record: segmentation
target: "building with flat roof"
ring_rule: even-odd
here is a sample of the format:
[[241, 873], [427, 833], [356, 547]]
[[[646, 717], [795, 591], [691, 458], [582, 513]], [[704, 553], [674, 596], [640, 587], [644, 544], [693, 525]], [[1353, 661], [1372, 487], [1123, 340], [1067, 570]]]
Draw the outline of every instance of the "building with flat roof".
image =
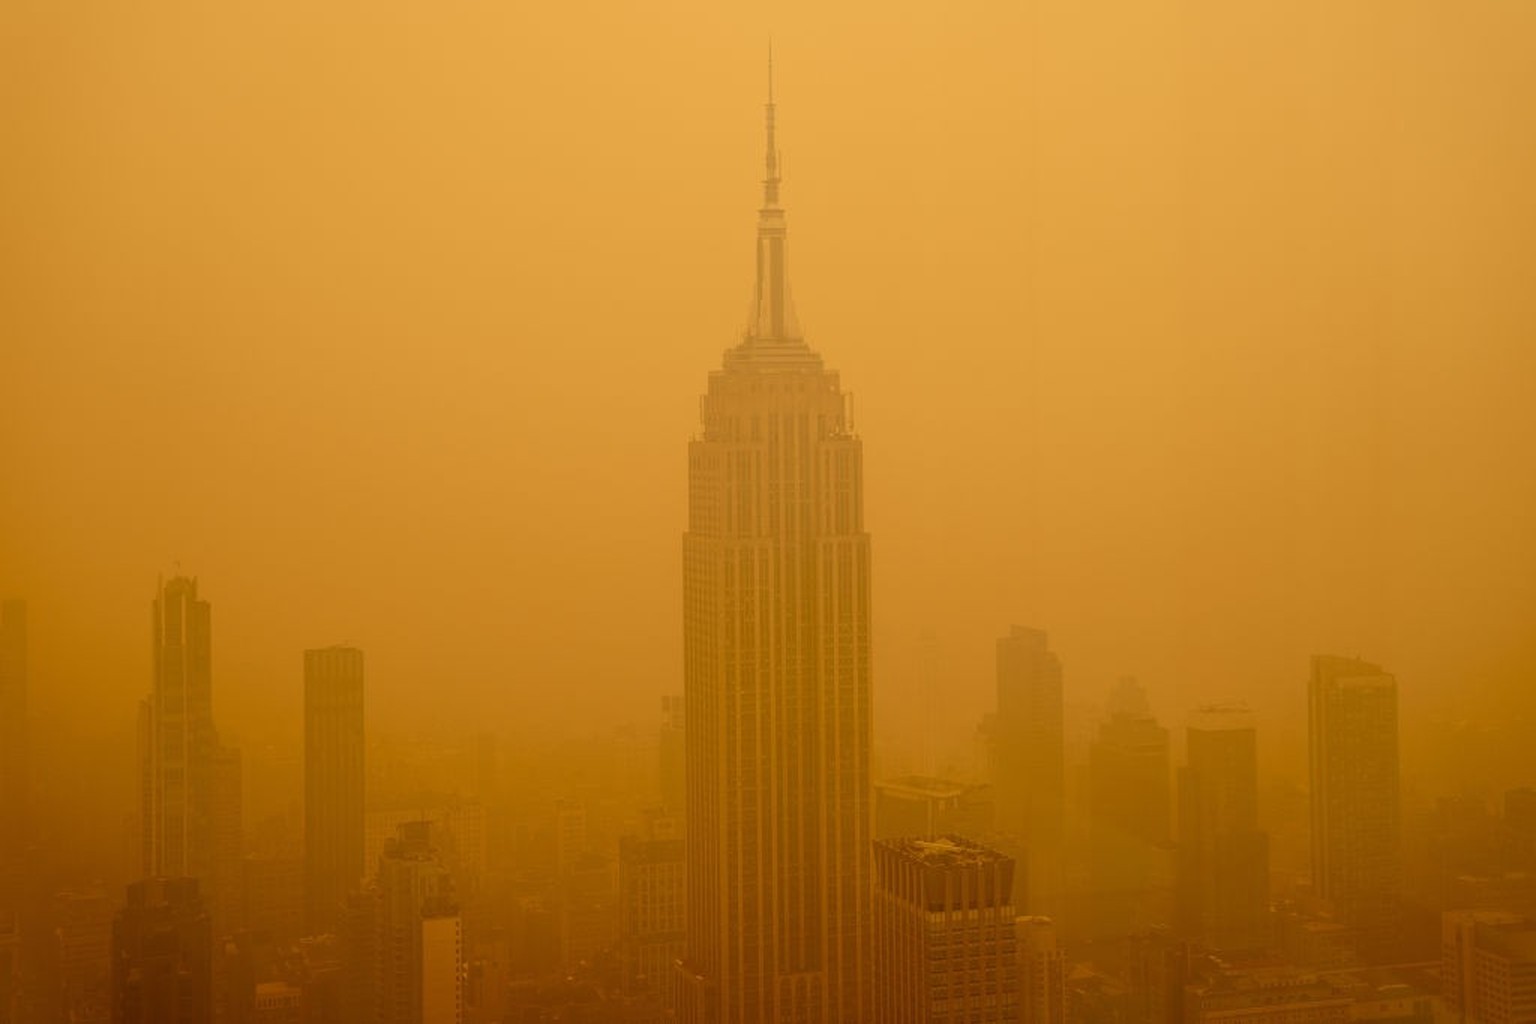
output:
[[1451, 1018], [1464, 1024], [1528, 1024], [1536, 1019], [1536, 922], [1520, 915], [1500, 911], [1462, 910], [1442, 914], [1442, 1000]]
[[1400, 942], [1398, 931], [1402, 870], [1397, 681], [1380, 667], [1352, 657], [1314, 656], [1309, 687], [1309, 748], [1311, 783], [1311, 833], [1313, 884], [1316, 895], [1329, 903], [1338, 920], [1352, 930], [1361, 959], [1374, 962], [1390, 958]]
[[881, 839], [875, 842], [874, 1019], [878, 1024], [928, 1024], [932, 1022], [1016, 1022], [1019, 1014], [1019, 969], [1012, 888], [1015, 865], [1013, 859], [974, 841], [953, 835], [934, 838]]
[[877, 839], [955, 834], [978, 840], [991, 833], [994, 819], [994, 804], [991, 786], [920, 775], [907, 775], [875, 783], [875, 835]]

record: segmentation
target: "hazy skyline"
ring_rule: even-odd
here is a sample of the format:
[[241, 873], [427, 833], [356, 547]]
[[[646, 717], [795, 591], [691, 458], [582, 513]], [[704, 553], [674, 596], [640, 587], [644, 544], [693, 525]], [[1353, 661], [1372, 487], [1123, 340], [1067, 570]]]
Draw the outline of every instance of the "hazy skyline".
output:
[[840, 370], [868, 448], [877, 732], [884, 731], [931, 630], [949, 702], [937, 727], [961, 732], [990, 704], [992, 641], [1014, 622], [1049, 630], [1071, 703], [1099, 701], [1120, 674], [1136, 674], [1164, 716], [1211, 697], [1240, 696], [1299, 733], [1310, 653], [1358, 654], [1393, 667], [1406, 719], [1518, 700], [1536, 657], [1535, 292], [1529, 281], [1536, 241], [1536, 136], [1522, 128], [1536, 103], [1536, 8], [1511, 2], [1080, 6], [1056, 1], [944, 11], [911, 5], [476, 7], [297, 5], [190, 11], [159, 4], [114, 5], [87, 23], [47, 4], [6, 12], [0, 109], [18, 156], [0, 171], [0, 468], [0, 593], [28, 600], [34, 718], [124, 736], [151, 673], [147, 616], [157, 577], [195, 575], [214, 609], [216, 714], [235, 740], [300, 722], [303, 649], [345, 642], [369, 651], [370, 718], [391, 727], [586, 728], [658, 717], [657, 697], [679, 691], [684, 457], [706, 371], [738, 337], [748, 308], [766, 38], [775, 39], [786, 205], [795, 211], [795, 299], [810, 343]]

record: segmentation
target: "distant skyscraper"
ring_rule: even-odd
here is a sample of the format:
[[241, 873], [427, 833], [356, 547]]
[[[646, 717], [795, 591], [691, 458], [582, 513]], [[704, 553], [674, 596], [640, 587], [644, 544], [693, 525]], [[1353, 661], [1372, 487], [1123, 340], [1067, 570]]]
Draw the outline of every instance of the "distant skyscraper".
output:
[[305, 885], [306, 928], [310, 934], [334, 933], [347, 892], [359, 884], [365, 875], [364, 846], [364, 707], [363, 652], [344, 646], [304, 652], [305, 722]]
[[213, 938], [209, 916], [199, 895], [196, 878], [154, 878], [129, 885], [126, 908], [120, 911], [114, 924], [112, 944], [112, 1024], [210, 1024], [215, 1016], [212, 975]]
[[804, 341], [790, 301], [785, 264], [785, 231], [770, 92], [764, 204], [759, 212], [756, 291], [744, 339], [725, 353], [723, 369], [712, 373], [702, 404], [702, 431], [689, 447], [689, 525], [684, 541], [684, 671], [686, 718], [688, 921], [680, 1017], [688, 1022], [850, 1021], [869, 1020], [870, 782], [871, 710], [870, 545], [863, 521], [862, 453], [837, 376]]
[[1020, 1024], [1062, 1024], [1065, 1020], [1066, 979], [1066, 955], [1058, 944], [1055, 924], [1050, 918], [1038, 916], [1019, 917], [1015, 923], [1020, 967]]
[[993, 724], [997, 828], [1018, 838], [1027, 857], [1028, 904], [1033, 909], [1050, 906], [1059, 893], [1059, 857], [1065, 807], [1065, 735], [1062, 667], [1043, 631], [1017, 626], [997, 642], [997, 715]]
[[1090, 861], [1093, 911], [1078, 913], [1088, 934], [1123, 935], [1170, 921], [1173, 881], [1170, 818], [1171, 779], [1168, 731], [1149, 714], [1144, 694], [1131, 680], [1124, 680], [1110, 703], [1110, 718], [1102, 722], [1089, 750]]
[[1170, 816], [1170, 769], [1168, 732], [1145, 710], [1116, 709], [1102, 725], [1090, 749], [1090, 794], [1092, 821], [1096, 840], [1111, 832], [1115, 839], [1133, 839], [1146, 844], [1159, 844], [1169, 840]]
[[401, 825], [379, 861], [377, 877], [378, 1024], [459, 1024], [463, 1014], [462, 976], [463, 950], [460, 916], [451, 877], [433, 845], [430, 822], [418, 821]]
[[149, 877], [189, 877], [199, 880], [201, 895], [218, 930], [228, 927], [234, 920], [239, 884], [240, 773], [238, 753], [221, 746], [212, 715], [211, 618], [209, 602], [198, 599], [196, 580], [178, 576], [162, 586], [153, 603], [154, 686], [141, 712], [143, 787], [142, 837], [144, 874]]
[[28, 835], [27, 625], [25, 603], [19, 600], [0, 601], [0, 912], [15, 905]]
[[955, 836], [926, 839], [882, 839], [875, 842], [874, 1024], [982, 1024], [1019, 1021], [1019, 965], [1012, 889], [1015, 861], [980, 844]]
[[1401, 873], [1397, 681], [1378, 666], [1353, 658], [1315, 656], [1313, 660], [1309, 691], [1313, 885], [1318, 895], [1332, 906], [1339, 921], [1354, 930], [1359, 954], [1368, 961], [1390, 956], [1395, 948]]
[[1178, 908], [1184, 933], [1216, 951], [1263, 948], [1268, 942], [1268, 837], [1258, 827], [1256, 731], [1250, 713], [1242, 706], [1214, 705], [1200, 709], [1192, 716], [1187, 732], [1187, 764], [1180, 772]]

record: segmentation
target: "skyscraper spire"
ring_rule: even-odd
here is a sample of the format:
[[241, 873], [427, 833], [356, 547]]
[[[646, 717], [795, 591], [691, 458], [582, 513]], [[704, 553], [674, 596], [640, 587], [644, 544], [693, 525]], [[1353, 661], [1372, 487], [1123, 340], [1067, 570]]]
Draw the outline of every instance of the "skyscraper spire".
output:
[[775, 133], [775, 108], [773, 88], [773, 64], [772, 45], [770, 40], [768, 55], [768, 97], [765, 110], [766, 146], [765, 164], [766, 174], [764, 182], [764, 207], [777, 207], [779, 200], [779, 185], [780, 181]]
[[770, 43], [768, 67], [768, 98], [765, 108], [765, 129], [766, 141], [763, 204], [759, 211], [756, 287], [747, 333], [749, 341], [800, 341], [801, 337], [789, 295], [785, 265], [785, 217], [780, 202], [779, 158], [776, 143], [776, 113], [773, 90], [773, 63]]

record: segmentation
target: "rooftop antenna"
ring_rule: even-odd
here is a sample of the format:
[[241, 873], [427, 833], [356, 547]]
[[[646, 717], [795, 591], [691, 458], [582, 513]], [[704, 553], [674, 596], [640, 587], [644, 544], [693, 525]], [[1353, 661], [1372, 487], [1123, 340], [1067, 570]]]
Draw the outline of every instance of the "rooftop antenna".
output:
[[765, 110], [766, 142], [766, 177], [764, 182], [765, 206], [774, 207], [778, 205], [780, 180], [778, 154], [776, 147], [775, 124], [775, 107], [773, 87], [773, 66], [772, 43], [770, 38], [768, 54], [768, 97]]

